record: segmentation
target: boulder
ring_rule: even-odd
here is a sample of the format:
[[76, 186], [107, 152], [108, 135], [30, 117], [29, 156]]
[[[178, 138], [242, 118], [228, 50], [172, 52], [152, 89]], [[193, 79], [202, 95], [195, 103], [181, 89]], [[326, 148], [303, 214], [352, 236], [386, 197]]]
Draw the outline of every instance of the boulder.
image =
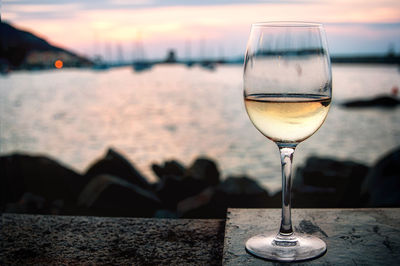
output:
[[270, 198], [268, 192], [253, 179], [246, 176], [242, 176], [236, 177], [230, 176], [225, 179], [218, 187], [215, 196], [213, 200], [227, 207], [238, 208], [262, 208], [268, 206], [268, 202]]
[[385, 155], [380, 159], [376, 163], [369, 171], [362, 185], [361, 195], [366, 201], [366, 207], [400, 207], [400, 146]]
[[400, 100], [397, 98], [393, 96], [381, 95], [383, 96], [378, 96], [374, 98], [370, 99], [363, 99], [348, 101], [344, 103], [343, 104], [344, 107], [352, 108], [367, 107], [378, 107], [391, 108], [395, 107], [400, 104]]
[[187, 198], [194, 196], [209, 187], [213, 187], [219, 184], [219, 172], [216, 163], [210, 159], [201, 157], [196, 159], [188, 169], [185, 169], [178, 161], [168, 161], [162, 166], [153, 164], [152, 169], [160, 179], [160, 181], [156, 188], [157, 194], [168, 209], [175, 210], [179, 202]]
[[109, 216], [132, 217], [153, 217], [157, 210], [162, 209], [162, 205], [161, 202], [155, 194], [136, 185], [130, 183], [125, 180], [115, 176], [104, 174], [93, 177], [80, 194], [78, 200], [78, 204], [80, 208], [80, 212], [86, 215]]
[[51, 202], [47, 200], [43, 197], [38, 195], [33, 194], [29, 192], [25, 192], [22, 196], [18, 201], [6, 204], [5, 207], [4, 212], [13, 213], [36, 214], [46, 214], [50, 215], [65, 214], [64, 201], [59, 199]]
[[208, 186], [206, 183], [200, 180], [189, 177], [176, 176], [172, 175], [163, 176], [161, 181], [156, 188], [156, 192], [158, 196], [166, 207], [171, 210], [175, 210], [178, 202], [184, 199], [195, 195], [199, 193]]
[[92, 177], [104, 174], [112, 175], [120, 178], [147, 190], [151, 190], [151, 186], [145, 177], [136, 169], [132, 163], [128, 161], [125, 157], [118, 152], [111, 148], [110, 148], [104, 157], [98, 160], [91, 165], [86, 172], [84, 176], [89, 181]]
[[196, 159], [193, 163], [188, 169], [186, 175], [190, 176], [197, 180], [200, 180], [206, 183], [211, 186], [213, 186], [218, 185], [220, 181], [219, 180], [220, 174], [216, 164], [213, 160], [206, 158], [201, 157]]
[[[180, 216], [193, 210], [200, 208], [209, 204], [213, 196], [215, 191], [215, 187], [208, 187], [196, 195], [191, 197], [186, 198], [181, 201], [177, 204], [177, 214]], [[206, 218], [209, 216], [204, 216], [206, 217], [197, 217], [200, 218]]]
[[39, 213], [44, 214], [45, 204], [46, 200], [42, 197], [37, 195], [35, 195], [29, 192], [25, 192], [22, 196], [17, 202], [7, 203], [4, 211], [6, 212], [15, 213], [22, 213], [37, 214]]
[[161, 179], [165, 176], [184, 176], [186, 171], [185, 167], [179, 162], [174, 160], [169, 160], [171, 161], [165, 161], [163, 165], [153, 164], [152, 165], [152, 169], [155, 174]]
[[276, 207], [280, 207], [270, 202], [269, 193], [251, 178], [244, 176], [240, 176], [238, 177], [228, 177], [213, 190], [208, 189], [201, 192], [200, 194], [179, 203], [178, 206], [178, 210], [181, 216], [185, 218], [225, 218], [227, 208], [262, 208], [271, 207], [271, 203]]
[[[6, 203], [10, 203], [19, 201], [23, 199], [23, 195], [35, 195], [42, 198], [47, 202], [62, 201], [65, 208], [74, 208], [76, 199], [86, 182], [82, 176], [74, 171], [54, 160], [43, 156], [34, 156], [18, 154], [13, 154], [0, 157], [0, 175], [2, 195], [2, 207]], [[32, 199], [32, 197], [27, 197]]]
[[362, 164], [351, 161], [343, 161], [327, 158], [309, 157], [304, 166], [297, 169], [293, 183], [293, 206], [309, 208], [312, 207], [359, 207], [361, 203], [359, 195], [362, 183], [369, 168]]

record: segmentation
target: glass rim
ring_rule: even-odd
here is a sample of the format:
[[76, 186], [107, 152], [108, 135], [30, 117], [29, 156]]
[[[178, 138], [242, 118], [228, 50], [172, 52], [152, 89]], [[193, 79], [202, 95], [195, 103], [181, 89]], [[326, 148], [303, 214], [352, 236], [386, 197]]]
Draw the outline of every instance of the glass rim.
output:
[[318, 22], [298, 21], [267, 21], [263, 22], [257, 22], [252, 24], [252, 27], [323, 27], [323, 24]]

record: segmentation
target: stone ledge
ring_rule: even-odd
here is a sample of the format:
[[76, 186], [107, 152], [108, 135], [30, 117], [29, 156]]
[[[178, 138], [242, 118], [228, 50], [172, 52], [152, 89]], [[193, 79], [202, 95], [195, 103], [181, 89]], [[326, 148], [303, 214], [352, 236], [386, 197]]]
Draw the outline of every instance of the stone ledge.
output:
[[[292, 209], [292, 220], [295, 231], [315, 235], [324, 240], [327, 245], [327, 253], [316, 259], [293, 264], [300, 265], [400, 265], [400, 208], [380, 208], [378, 209]], [[277, 263], [256, 258], [245, 252], [245, 243], [248, 238], [261, 233], [270, 232], [277, 232], [279, 228], [281, 209], [229, 209], [227, 216], [223, 260], [223, 265], [277, 265]]]
[[[276, 231], [279, 225], [280, 209], [229, 209], [225, 227], [225, 220], [130, 218], [74, 216], [31, 215], [3, 213], [1, 217], [1, 244], [0, 265], [21, 265], [34, 264], [39, 265], [80, 264], [101, 265], [105, 264], [126, 265], [219, 265], [276, 265], [276, 263], [258, 259], [245, 252], [244, 245], [247, 238], [263, 231]], [[328, 253], [315, 260], [301, 262], [300, 265], [400, 265], [400, 208], [388, 208], [386, 209], [294, 209], [292, 213], [295, 230], [316, 235], [322, 238], [328, 244]]]
[[114, 218], [104, 217], [32, 215], [2, 213], [1, 238], [2, 245], [0, 265], [20, 265], [35, 264], [39, 265], [58, 264], [96, 264], [135, 265], [220, 265], [222, 260], [224, 229], [225, 220], [160, 219], [138, 218]]

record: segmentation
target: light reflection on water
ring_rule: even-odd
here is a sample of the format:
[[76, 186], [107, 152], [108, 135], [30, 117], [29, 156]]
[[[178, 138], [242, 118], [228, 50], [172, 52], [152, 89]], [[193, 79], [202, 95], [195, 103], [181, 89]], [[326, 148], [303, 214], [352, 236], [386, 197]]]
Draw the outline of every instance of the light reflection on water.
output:
[[[114, 147], [125, 155], [150, 178], [154, 179], [150, 167], [151, 163], [174, 158], [188, 164], [199, 155], [206, 155], [217, 160], [223, 176], [245, 174], [255, 177], [263, 184], [273, 190], [280, 187], [280, 163], [276, 146], [260, 134], [251, 124], [244, 109], [242, 94], [242, 66], [220, 66], [213, 72], [196, 67], [189, 69], [182, 66], [158, 66], [149, 71], [136, 74], [131, 68], [114, 69], [104, 72], [70, 69], [60, 71], [20, 72], [0, 77], [0, 152], [4, 154], [16, 151], [47, 154], [82, 172], [96, 158], [101, 157], [108, 147]], [[400, 107], [393, 110], [370, 109], [366, 110], [344, 109], [337, 104], [347, 99], [374, 95], [389, 92], [392, 87], [400, 85], [400, 74], [396, 67], [380, 66], [357, 66], [335, 65], [333, 69], [334, 101], [326, 122], [318, 132], [299, 146], [295, 155], [295, 166], [303, 163], [309, 155], [317, 155], [350, 159], [371, 164], [384, 153], [400, 144]]]

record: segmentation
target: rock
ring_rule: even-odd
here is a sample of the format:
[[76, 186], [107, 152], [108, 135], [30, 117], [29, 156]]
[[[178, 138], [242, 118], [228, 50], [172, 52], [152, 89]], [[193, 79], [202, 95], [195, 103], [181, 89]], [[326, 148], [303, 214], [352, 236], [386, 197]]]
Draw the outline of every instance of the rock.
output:
[[179, 202], [187, 198], [195, 196], [207, 188], [216, 186], [219, 182], [219, 172], [215, 162], [206, 158], [197, 158], [187, 170], [178, 162], [174, 161], [165, 162], [164, 166], [154, 165], [152, 167], [154, 172], [159, 176], [161, 180], [156, 188], [157, 194], [168, 209], [175, 210], [178, 203]]
[[78, 203], [85, 215], [110, 216], [137, 217], [152, 217], [157, 210], [162, 209], [161, 202], [155, 194], [127, 181], [115, 176], [104, 174], [92, 178], [79, 196]]
[[25, 192], [22, 196], [17, 202], [7, 203], [5, 206], [4, 212], [10, 213], [33, 214], [45, 214], [50, 215], [65, 214], [64, 207], [64, 200], [56, 200], [52, 202], [48, 201], [44, 197], [30, 193], [31, 192]]
[[362, 164], [351, 161], [343, 161], [327, 158], [311, 157], [307, 159], [307, 160], [304, 166], [299, 168], [297, 174], [295, 178], [300, 178], [303, 182], [304, 185], [312, 186], [322, 188], [338, 188], [344, 185], [348, 184], [349, 179], [363, 179], [366, 174], [368, 170], [368, 167]]
[[400, 207], [400, 146], [382, 157], [369, 171], [362, 185], [361, 196], [365, 198], [367, 207]]
[[153, 218], [162, 218], [175, 219], [179, 218], [176, 212], [165, 209], [161, 209], [159, 210], [158, 210], [154, 213]]
[[191, 177], [184, 177], [180, 176], [168, 175], [169, 176], [164, 176], [162, 180], [158, 185], [156, 189], [156, 193], [166, 207], [171, 210], [175, 210], [178, 202], [184, 199], [195, 195], [199, 193], [208, 186], [205, 182], [195, 179]]
[[207, 158], [203, 158], [199, 157], [201, 158], [197, 158], [187, 171], [187, 174], [195, 179], [200, 180], [206, 182], [209, 186], [214, 186], [219, 184], [219, 175], [220, 177], [219, 171], [215, 162]]
[[98, 160], [89, 167], [85, 174], [85, 178], [89, 181], [92, 177], [104, 174], [112, 175], [118, 177], [147, 190], [151, 190], [151, 186], [148, 182], [146, 178], [135, 168], [133, 164], [128, 161], [124, 156], [114, 150], [115, 149], [110, 148], [104, 157]]
[[227, 208], [264, 208], [271, 207], [270, 198], [268, 192], [257, 183], [257, 182], [250, 178], [245, 176], [238, 177], [227, 177], [214, 191], [206, 190], [201, 194], [190, 199], [193, 207], [191, 209], [186, 201], [184, 206], [182, 201], [178, 205], [181, 212], [181, 216], [185, 218], [225, 218]]
[[164, 165], [152, 164], [152, 169], [155, 174], [161, 179], [165, 176], [171, 176], [169, 175], [178, 176], [184, 176], [184, 175], [186, 171], [185, 167], [179, 162], [174, 160], [172, 160], [164, 162]]
[[269, 193], [255, 181], [255, 180], [245, 176], [240, 176], [238, 177], [227, 177], [221, 184], [218, 188], [214, 200], [228, 207], [237, 208], [259, 208], [266, 207], [268, 203], [269, 198]]
[[215, 187], [208, 187], [196, 195], [185, 199], [181, 201], [177, 204], [177, 212], [180, 216], [186, 213], [195, 209], [203, 206], [209, 204], [213, 196], [215, 191]]
[[81, 175], [66, 167], [54, 160], [43, 156], [35, 156], [16, 154], [0, 156], [0, 172], [2, 195], [2, 207], [6, 203], [16, 202], [22, 199], [24, 194], [29, 192], [31, 195], [35, 195], [44, 198], [46, 202], [53, 202], [59, 200], [64, 202], [64, 208], [69, 209], [74, 208], [77, 196], [86, 182]]
[[35, 214], [42, 213], [40, 214], [47, 213], [44, 211], [45, 207], [45, 203], [46, 201], [43, 197], [36, 195], [35, 195], [29, 192], [25, 192], [22, 196], [20, 200], [16, 202], [6, 204], [5, 211], [4, 209], [5, 212], [14, 213], [26, 213]]
[[372, 99], [366, 99], [354, 100], [343, 103], [343, 106], [351, 108], [356, 107], [380, 107], [391, 108], [395, 107], [400, 104], [400, 100], [395, 97], [391, 96], [382, 95]]
[[298, 207], [358, 207], [361, 203], [359, 196], [362, 182], [368, 170], [368, 166], [350, 161], [341, 161], [325, 158], [309, 157], [304, 166], [297, 169], [293, 184], [293, 196], [294, 202], [293, 206]]

